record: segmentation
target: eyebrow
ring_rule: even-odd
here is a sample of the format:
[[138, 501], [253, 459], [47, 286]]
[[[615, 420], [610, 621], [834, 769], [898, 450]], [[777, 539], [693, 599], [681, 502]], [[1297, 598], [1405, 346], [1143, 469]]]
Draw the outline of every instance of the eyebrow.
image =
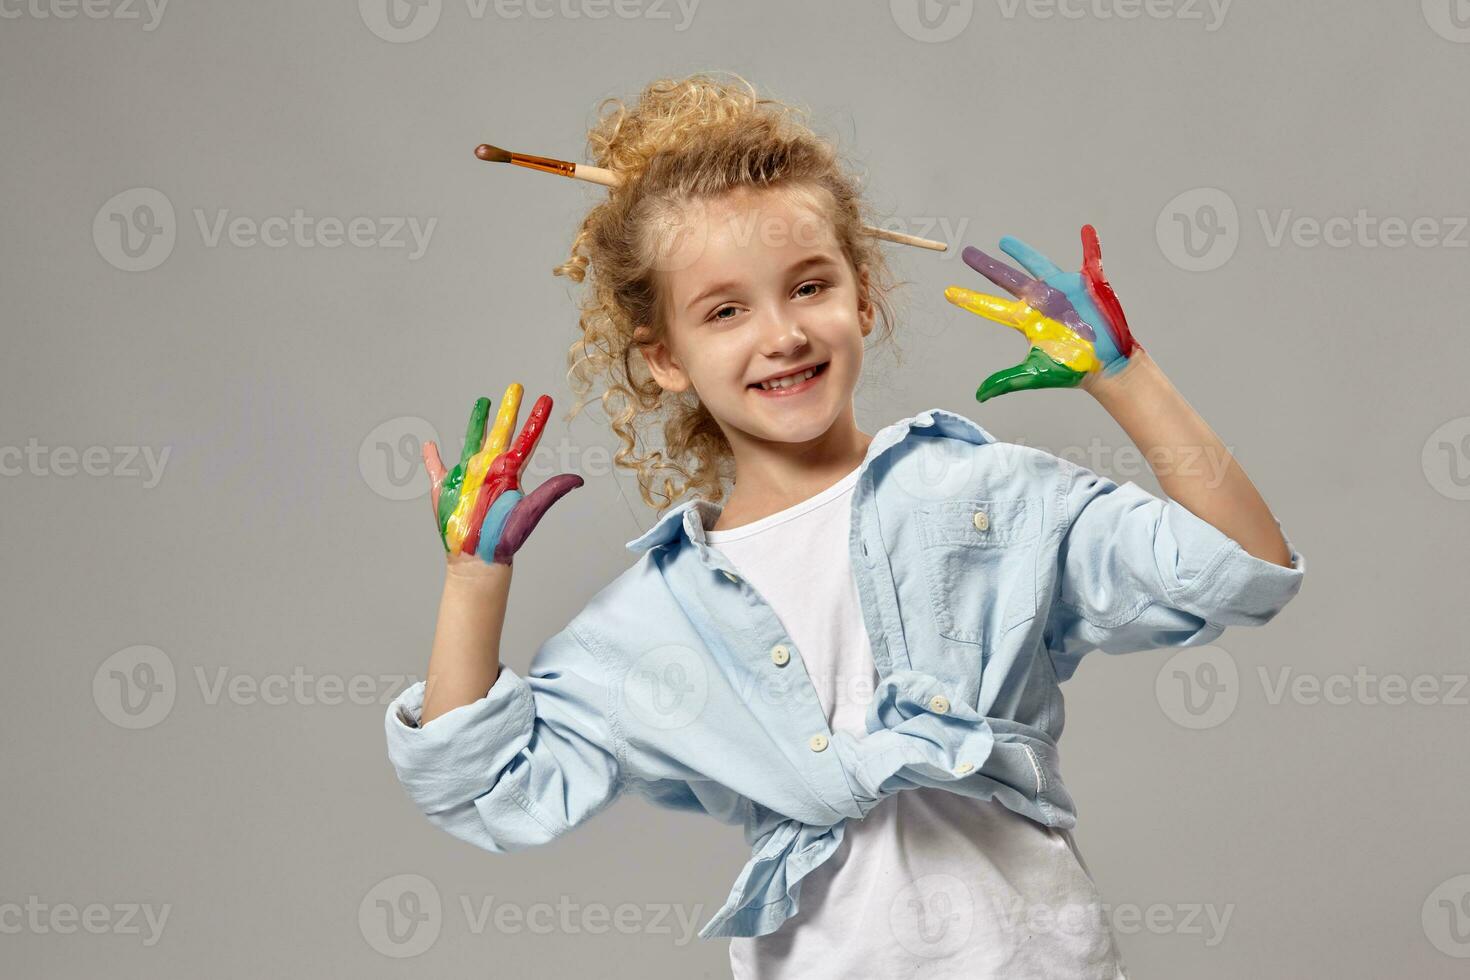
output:
[[[792, 264], [787, 270], [786, 275], [790, 276], [815, 266], [822, 265], [837, 265], [837, 259], [828, 253], [824, 252], [808, 256]], [[724, 281], [715, 284], [704, 290], [690, 300], [686, 305], [686, 310], [691, 309], [712, 296], [738, 287], [740, 283], [736, 281]]]

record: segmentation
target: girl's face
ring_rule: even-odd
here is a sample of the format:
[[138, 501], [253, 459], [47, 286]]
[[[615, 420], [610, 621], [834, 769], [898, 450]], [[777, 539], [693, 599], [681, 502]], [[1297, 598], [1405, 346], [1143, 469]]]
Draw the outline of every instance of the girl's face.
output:
[[[659, 250], [660, 287], [668, 331], [663, 341], [644, 349], [654, 379], [666, 390], [679, 391], [692, 387], [735, 445], [746, 438], [795, 444], [819, 439], [842, 417], [851, 417], [852, 398], [863, 362], [863, 339], [873, 330], [874, 308], [867, 296], [867, 272], [855, 277], [825, 215], [803, 198], [774, 190], [740, 190], [718, 199], [689, 206]], [[780, 378], [780, 386], [760, 383]], [[816, 374], [802, 380], [809, 368]]]

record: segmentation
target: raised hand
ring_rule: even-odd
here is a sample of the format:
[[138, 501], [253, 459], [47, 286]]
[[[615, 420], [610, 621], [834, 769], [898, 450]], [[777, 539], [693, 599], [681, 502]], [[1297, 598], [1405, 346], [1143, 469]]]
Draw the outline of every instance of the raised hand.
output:
[[944, 294], [950, 302], [983, 317], [1019, 329], [1033, 345], [1024, 362], [989, 376], [975, 393], [980, 402], [1005, 392], [1034, 388], [1079, 386], [1092, 373], [1112, 374], [1121, 369], [1135, 350], [1142, 349], [1132, 336], [1119, 301], [1102, 271], [1099, 239], [1095, 229], [1088, 224], [1082, 228], [1083, 268], [1081, 272], [1064, 272], [1042, 254], [1011, 235], [1001, 239], [1000, 248], [1026, 268], [1028, 276], [971, 246], [962, 252], [965, 262], [1018, 299], [1010, 300], [956, 286], [949, 287]]
[[493, 427], [487, 437], [486, 430], [490, 399], [479, 397], [472, 410], [459, 461], [451, 471], [445, 468], [435, 443], [426, 442], [422, 454], [432, 484], [431, 501], [445, 552], [452, 560], [457, 556], [473, 556], [488, 562], [508, 565], [550, 506], [584, 480], [577, 474], [554, 475], [529, 495], [523, 494], [519, 480], [522, 467], [535, 450], [551, 411], [553, 400], [544, 394], [538, 398], [513, 446], [507, 449], [510, 434], [515, 426], [524, 389], [518, 382], [508, 385]]

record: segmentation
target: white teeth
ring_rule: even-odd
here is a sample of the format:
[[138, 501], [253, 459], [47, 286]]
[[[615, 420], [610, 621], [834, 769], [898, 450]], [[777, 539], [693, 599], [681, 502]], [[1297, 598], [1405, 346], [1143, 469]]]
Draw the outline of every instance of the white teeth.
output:
[[761, 382], [761, 387], [766, 390], [774, 390], [793, 386], [811, 378], [816, 372], [816, 367], [800, 373], [779, 378], [773, 381]]

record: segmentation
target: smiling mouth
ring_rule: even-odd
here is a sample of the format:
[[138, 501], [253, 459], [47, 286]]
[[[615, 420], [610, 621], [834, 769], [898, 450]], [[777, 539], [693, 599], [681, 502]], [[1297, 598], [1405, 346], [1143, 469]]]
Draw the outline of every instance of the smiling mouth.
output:
[[800, 387], [807, 384], [824, 374], [830, 362], [824, 362], [806, 371], [783, 377], [771, 382], [750, 384], [749, 388], [765, 392], [779, 392]]

